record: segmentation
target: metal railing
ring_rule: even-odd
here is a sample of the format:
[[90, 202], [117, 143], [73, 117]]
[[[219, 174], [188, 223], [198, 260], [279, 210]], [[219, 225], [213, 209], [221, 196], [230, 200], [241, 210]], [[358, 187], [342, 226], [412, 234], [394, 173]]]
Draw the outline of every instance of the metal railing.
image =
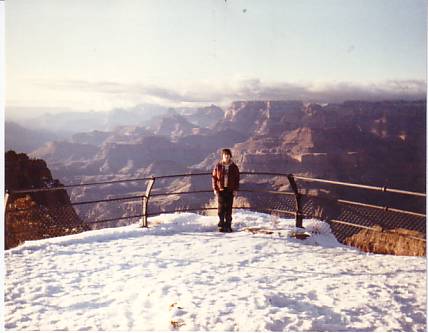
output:
[[[59, 236], [98, 228], [119, 226], [121, 221], [133, 222], [137, 219], [141, 219], [141, 227], [149, 227], [149, 218], [163, 213], [196, 211], [201, 213], [215, 210], [215, 202], [209, 203], [212, 199], [211, 181], [211, 173], [205, 173], [180, 174], [66, 185], [57, 187], [20, 190], [7, 193], [5, 199], [5, 217], [6, 247], [12, 247], [24, 240]], [[244, 200], [235, 200], [234, 209], [246, 209], [294, 218], [296, 227], [303, 228], [303, 218], [317, 218], [328, 222], [337, 238], [341, 241], [363, 229], [375, 229], [379, 226], [385, 229], [402, 228], [417, 231], [425, 236], [416, 238], [425, 240], [426, 236], [425, 193], [414, 192], [395, 189], [306, 177], [283, 173], [253, 172], [241, 172], [241, 184], [238, 197]], [[111, 186], [120, 184], [135, 184], [136, 192], [130, 195], [132, 191], [118, 197], [111, 197], [110, 192], [107, 198], [71, 202], [65, 192], [94, 187]], [[410, 198], [409, 203], [419, 199], [419, 212], [410, 209], [394, 207], [376, 202], [374, 196], [367, 202], [355, 199], [357, 190]], [[162, 182], [182, 180], [189, 177], [204, 177], [209, 178], [202, 181], [202, 189], [173, 190], [160, 191]], [[245, 181], [245, 177], [263, 177], [277, 180], [276, 185], [269, 187], [251, 180]], [[161, 198], [175, 197], [176, 201], [168, 206]], [[52, 203], [52, 197], [63, 197], [61, 203]], [[140, 182], [146, 182], [146, 188], [142, 189]], [[103, 209], [112, 213], [102, 215]], [[88, 206], [97, 207], [94, 213]], [[9, 242], [8, 234], [14, 235]], [[350, 197], [339, 197], [339, 194]], [[357, 199], [366, 198], [360, 195]], [[113, 211], [118, 213], [112, 217]], [[32, 233], [31, 230], [40, 230]]]
[[[240, 172], [241, 175], [273, 176], [287, 177], [290, 186], [293, 192], [283, 191], [255, 190], [247, 189], [241, 189], [239, 193], [259, 193], [283, 195], [292, 195], [295, 199], [295, 210], [282, 210], [282, 213], [290, 214], [295, 216], [296, 227], [303, 228], [303, 215], [301, 209], [301, 203], [300, 196], [293, 174], [264, 173], [260, 172]], [[156, 179], [163, 179], [180, 177], [211, 176], [211, 173], [199, 173], [197, 174], [190, 174], [172, 175], [155, 177], [151, 177], [148, 183], [146, 191], [143, 197], [142, 226], [147, 228], [148, 224], [148, 217], [164, 213], [165, 211], [149, 212], [148, 208], [148, 204], [150, 197], [155, 197], [175, 195], [184, 195], [204, 193], [212, 193], [212, 190], [203, 190], [191, 191], [171, 192], [151, 194], [151, 192]], [[200, 207], [198, 208], [192, 208], [177, 210], [171, 210], [167, 212], [176, 212], [209, 210], [216, 209], [211, 207]], [[256, 209], [260, 207], [242, 206], [233, 206], [234, 209]], [[281, 210], [276, 210], [272, 209], [271, 211], [281, 212]]]

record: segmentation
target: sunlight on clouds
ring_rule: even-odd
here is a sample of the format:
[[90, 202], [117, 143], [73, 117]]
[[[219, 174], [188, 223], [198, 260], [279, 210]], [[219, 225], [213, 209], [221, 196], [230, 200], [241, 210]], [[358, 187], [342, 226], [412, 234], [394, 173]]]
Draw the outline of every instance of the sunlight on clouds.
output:
[[341, 102], [345, 100], [356, 99], [376, 100], [383, 99], [425, 99], [426, 83], [421, 80], [391, 80], [379, 82], [362, 83], [342, 82], [265, 82], [257, 78], [246, 78], [226, 81], [221, 83], [212, 83], [208, 81], [194, 82], [179, 86], [164, 86], [139, 82], [129, 83], [107, 81], [61, 80], [55, 81], [39, 80], [34, 81], [26, 87], [30, 94], [24, 92], [15, 100], [8, 100], [8, 106], [21, 106], [58, 107], [62, 106], [77, 110], [107, 110], [117, 107], [130, 107], [143, 103], [152, 103], [167, 106], [202, 106], [208, 104], [226, 105], [236, 100], [278, 100], [295, 99], [312, 102]]

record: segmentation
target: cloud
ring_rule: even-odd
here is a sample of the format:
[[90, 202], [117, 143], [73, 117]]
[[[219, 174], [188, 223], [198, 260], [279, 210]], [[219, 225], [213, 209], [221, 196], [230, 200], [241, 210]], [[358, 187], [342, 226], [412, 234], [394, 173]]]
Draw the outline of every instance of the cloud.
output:
[[346, 100], [369, 100], [404, 99], [409, 100], [426, 98], [426, 82], [422, 80], [393, 80], [364, 84], [349, 82], [302, 83], [288, 82], [264, 83], [259, 79], [237, 80], [216, 85], [206, 82], [191, 84], [187, 87], [175, 88], [163, 86], [139, 83], [130, 84], [115, 82], [66, 81], [51, 83], [43, 83], [52, 89], [84, 91], [127, 100], [131, 103], [145, 101], [155, 102], [166, 105], [201, 104], [213, 103], [222, 105], [238, 100], [301, 100], [311, 102], [342, 102]]
[[339, 101], [350, 100], [373, 100], [396, 99], [412, 100], [417, 99], [426, 99], [426, 82], [419, 80], [390, 80], [379, 83], [365, 84], [366, 85], [348, 83], [344, 82], [336, 84], [330, 84], [323, 86], [320, 90], [314, 89], [312, 90], [318, 97], [326, 99], [326, 101], [333, 100]]

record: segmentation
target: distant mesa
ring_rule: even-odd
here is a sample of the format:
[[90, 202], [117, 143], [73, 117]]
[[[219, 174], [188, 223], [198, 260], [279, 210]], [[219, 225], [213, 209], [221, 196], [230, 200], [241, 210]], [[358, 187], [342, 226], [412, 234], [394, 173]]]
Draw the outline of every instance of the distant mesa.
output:
[[14, 150], [22, 152], [29, 153], [38, 148], [49, 141], [57, 140], [61, 137], [56, 133], [44, 130], [35, 130], [24, 127], [14, 122], [5, 121], [5, 150]]
[[49, 142], [44, 145], [38, 149], [29, 154], [30, 157], [46, 159], [52, 162], [62, 162], [87, 160], [92, 158], [98, 151], [98, 147], [94, 145], [90, 144], [74, 143], [66, 141], [55, 141], [53, 142]]

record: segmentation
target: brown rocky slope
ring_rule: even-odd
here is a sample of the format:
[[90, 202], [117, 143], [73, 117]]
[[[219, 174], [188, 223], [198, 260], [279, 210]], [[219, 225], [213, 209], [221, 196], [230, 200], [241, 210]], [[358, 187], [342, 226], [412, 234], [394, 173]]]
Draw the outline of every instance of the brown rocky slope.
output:
[[85, 230], [89, 230], [89, 226], [85, 225], [76, 213], [70, 202], [69, 196], [65, 190], [58, 190], [22, 193], [14, 193], [14, 191], [35, 188], [45, 188], [62, 186], [60, 182], [53, 179], [45, 161], [38, 159], [30, 159], [25, 153], [18, 154], [12, 150], [5, 153], [5, 188], [8, 194], [5, 218], [5, 247], [6, 249], [16, 246], [25, 241], [65, 235], [80, 232]]

